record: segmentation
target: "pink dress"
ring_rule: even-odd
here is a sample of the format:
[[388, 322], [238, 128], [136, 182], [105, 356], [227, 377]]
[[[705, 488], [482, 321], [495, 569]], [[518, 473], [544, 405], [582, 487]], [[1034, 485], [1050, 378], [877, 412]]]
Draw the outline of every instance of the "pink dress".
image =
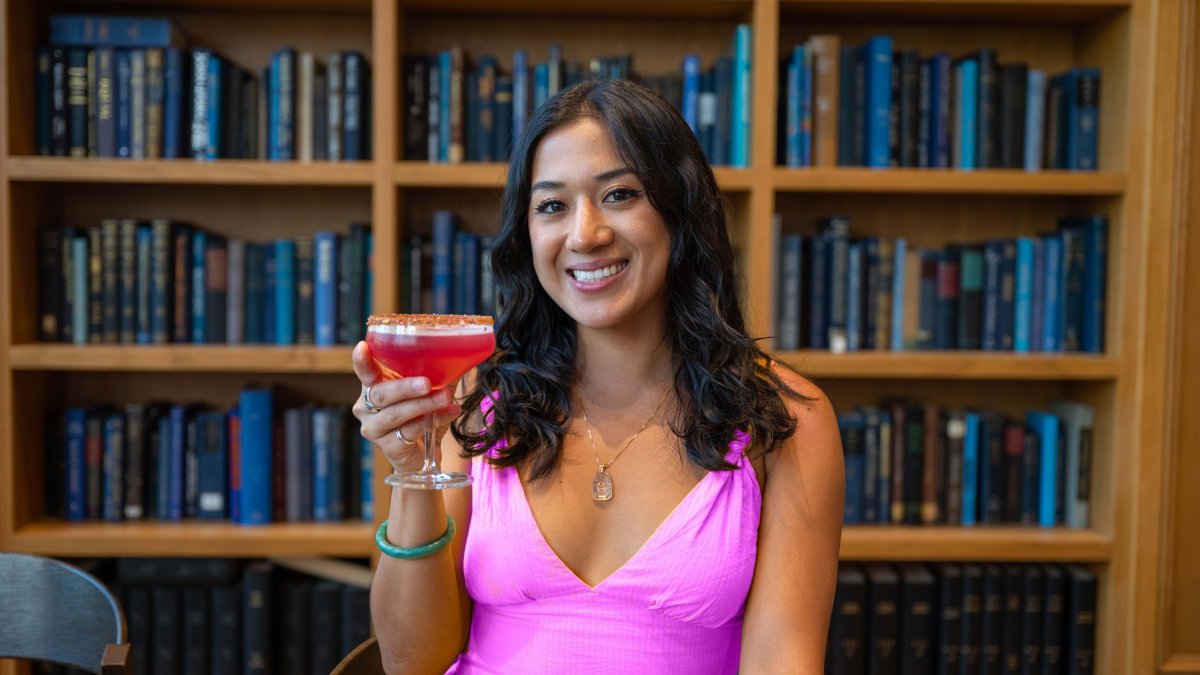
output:
[[495, 469], [480, 457], [472, 460], [472, 515], [464, 556], [465, 585], [475, 604], [468, 647], [448, 672], [462, 675], [481, 673], [641, 673], [704, 674], [737, 672], [745, 603], [754, 573], [761, 495], [754, 469], [743, 453], [750, 437], [739, 431], [726, 455], [738, 470], [709, 472], [690, 492], [631, 559], [595, 587], [589, 587], [562, 562], [546, 542], [535, 521], [515, 468]]

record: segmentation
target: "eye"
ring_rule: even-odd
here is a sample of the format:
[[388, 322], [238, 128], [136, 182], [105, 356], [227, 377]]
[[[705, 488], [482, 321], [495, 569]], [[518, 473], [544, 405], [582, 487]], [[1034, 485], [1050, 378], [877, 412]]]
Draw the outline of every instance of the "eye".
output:
[[539, 214], [544, 215], [556, 214], [565, 209], [565, 205], [561, 200], [550, 198], [542, 201], [535, 206], [534, 211]]
[[619, 187], [611, 190], [605, 196], [605, 201], [622, 202], [628, 201], [635, 198], [641, 194], [641, 192], [631, 188]]

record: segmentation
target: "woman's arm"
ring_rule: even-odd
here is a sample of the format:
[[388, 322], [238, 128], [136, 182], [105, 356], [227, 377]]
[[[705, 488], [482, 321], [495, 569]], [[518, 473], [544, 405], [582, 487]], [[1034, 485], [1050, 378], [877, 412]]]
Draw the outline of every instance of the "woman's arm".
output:
[[755, 575], [747, 603], [739, 671], [744, 674], [769, 673], [797, 673], [817, 675], [823, 673], [825, 646], [834, 597], [844, 505], [844, 463], [835, 414], [827, 398], [815, 385], [783, 369], [779, 375], [795, 390], [816, 400], [788, 402], [798, 424], [797, 432], [787, 443], [767, 456], [767, 476], [760, 523]]
[[[444, 673], [462, 651], [469, 629], [470, 601], [462, 582], [462, 558], [470, 517], [470, 488], [437, 491], [391, 489], [387, 540], [398, 547], [417, 547], [441, 538], [447, 526], [447, 512], [456, 520], [457, 533], [451, 545], [427, 557], [409, 560], [380, 555], [371, 589], [371, 614], [386, 673]], [[354, 413], [362, 423], [362, 435], [380, 449], [397, 472], [419, 469], [422, 443], [407, 444], [395, 437], [394, 429], [403, 426], [406, 438], [421, 438], [424, 411], [436, 409], [438, 429], [434, 436], [441, 439], [441, 461], [448, 471], [468, 471], [468, 461], [459, 457], [460, 449], [444, 426], [458, 414], [458, 407], [415, 388], [415, 379], [385, 380], [369, 355], [369, 347], [360, 343], [354, 352], [354, 368], [364, 387], [372, 386], [371, 399], [379, 411], [369, 412], [360, 398], [354, 406]], [[381, 480], [380, 489], [389, 489]]]

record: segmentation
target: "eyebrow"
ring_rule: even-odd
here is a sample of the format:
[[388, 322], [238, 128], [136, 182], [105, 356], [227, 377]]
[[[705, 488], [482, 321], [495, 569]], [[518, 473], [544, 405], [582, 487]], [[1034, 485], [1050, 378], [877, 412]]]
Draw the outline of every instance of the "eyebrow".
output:
[[[594, 181], [598, 183], [604, 182], [624, 175], [634, 173], [629, 167], [620, 167], [602, 173], [595, 176]], [[540, 181], [533, 184], [531, 188], [531, 193], [543, 189], [559, 189], [564, 187], [564, 183], [556, 181]]]

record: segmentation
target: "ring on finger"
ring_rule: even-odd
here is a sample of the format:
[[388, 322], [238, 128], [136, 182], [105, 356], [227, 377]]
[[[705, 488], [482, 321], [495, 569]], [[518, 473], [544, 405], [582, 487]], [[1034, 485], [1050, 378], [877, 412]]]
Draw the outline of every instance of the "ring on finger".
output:
[[402, 428], [396, 428], [394, 431], [396, 438], [406, 445], [411, 445], [417, 442], [416, 441], [407, 439], [402, 432]]
[[373, 402], [371, 399], [371, 394], [372, 386], [367, 386], [363, 393], [363, 401], [366, 408], [370, 413], [376, 413], [380, 410]]

